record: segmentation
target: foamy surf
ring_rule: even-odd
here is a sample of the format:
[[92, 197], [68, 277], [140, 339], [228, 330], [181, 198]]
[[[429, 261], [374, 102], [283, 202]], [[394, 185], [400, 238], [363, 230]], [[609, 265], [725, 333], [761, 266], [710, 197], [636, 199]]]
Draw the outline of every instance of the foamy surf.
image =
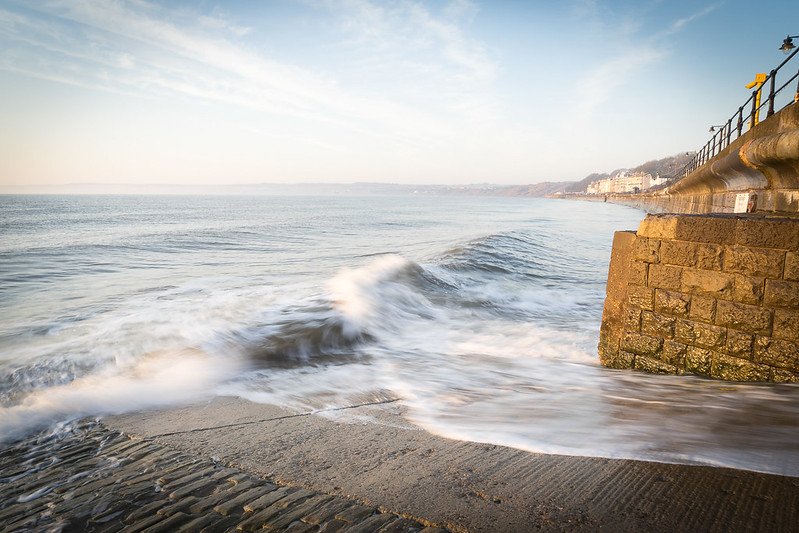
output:
[[131, 362], [123, 364], [113, 364], [64, 384], [38, 389], [25, 396], [16, 405], [0, 408], [0, 440], [8, 441], [22, 436], [28, 432], [60, 421], [76, 419], [85, 416], [98, 416], [173, 405], [195, 401], [211, 394], [216, 386], [234, 376], [243, 367], [240, 361], [210, 356], [199, 349], [185, 349], [176, 351], [166, 351], [146, 354]]

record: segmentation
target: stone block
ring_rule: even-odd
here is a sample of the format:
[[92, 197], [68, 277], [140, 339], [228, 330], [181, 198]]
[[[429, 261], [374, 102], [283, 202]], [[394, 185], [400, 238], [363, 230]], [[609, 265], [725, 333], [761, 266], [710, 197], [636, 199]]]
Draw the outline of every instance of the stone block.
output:
[[771, 368], [770, 381], [777, 383], [799, 383], [799, 374], [795, 373], [782, 369], [775, 368]]
[[660, 374], [670, 374], [672, 375], [680, 373], [679, 369], [675, 366], [666, 363], [654, 358], [643, 356], [636, 356], [634, 366], [635, 369], [651, 373]]
[[617, 359], [619, 351], [619, 346], [620, 338], [610, 339], [608, 335], [600, 334], [600, 339], [598, 345], [598, 351], [600, 362], [603, 366], [610, 366], [613, 361]]
[[664, 338], [671, 338], [674, 333], [675, 318], [656, 314], [645, 310], [641, 315], [641, 333], [648, 336]]
[[723, 246], [705, 243], [696, 245], [696, 260], [694, 265], [687, 265], [706, 270], [713, 270], [718, 271], [722, 269]]
[[721, 354], [713, 354], [710, 377], [731, 381], [766, 381], [770, 379], [770, 370], [768, 366], [752, 364], [752, 362]]
[[648, 263], [641, 261], [631, 261], [629, 269], [629, 279], [628, 281], [630, 285], [647, 285]]
[[675, 239], [678, 217], [674, 215], [647, 215], [644, 220], [640, 223], [637, 234], [642, 237], [658, 239]]
[[685, 241], [661, 240], [660, 258], [662, 263], [673, 265], [695, 267], [696, 259], [696, 248], [697, 244]]
[[799, 348], [796, 343], [788, 341], [759, 336], [755, 339], [754, 354], [755, 362], [761, 363], [795, 372], [799, 372]]
[[620, 346], [621, 351], [629, 352], [638, 355], [654, 355], [658, 353], [660, 349], [662, 340], [660, 339], [630, 332], [626, 332], [622, 338]]
[[717, 325], [736, 329], [744, 332], [757, 333], [767, 335], [771, 333], [771, 310], [756, 306], [734, 302], [718, 301], [717, 305], [715, 322]]
[[682, 274], [682, 291], [692, 294], [704, 295], [717, 298], [731, 298], [733, 291], [735, 278], [732, 274], [720, 272], [691, 269], [685, 268]]
[[633, 248], [633, 260], [648, 263], [659, 263], [659, 255], [660, 241], [654, 239], [642, 238], [639, 236], [635, 241]]
[[727, 332], [726, 349], [726, 353], [734, 357], [751, 360], [754, 340], [754, 335], [740, 332], [730, 328]]
[[610, 364], [604, 365], [609, 368], [618, 368], [622, 369], [627, 368], [633, 368], [635, 365], [635, 354], [633, 353], [623, 351], [619, 351], [613, 359]]
[[799, 282], [793, 281], [770, 280], [766, 280], [764, 296], [764, 304], [770, 307], [776, 307], [799, 308]]
[[660, 262], [666, 264], [690, 267], [706, 270], [721, 270], [723, 249], [721, 245], [702, 243], [696, 243], [684, 241], [678, 241], [662, 240], [660, 250]]
[[795, 310], [776, 309], [774, 313], [773, 330], [773, 337], [779, 339], [799, 342], [799, 311]]
[[653, 310], [654, 296], [654, 290], [646, 287], [639, 287], [633, 286], [629, 288], [628, 297], [628, 302], [630, 306], [645, 310]]
[[685, 358], [688, 346], [673, 340], [665, 340], [663, 344], [661, 355], [661, 359], [667, 363], [675, 366], [680, 369], [685, 369]]
[[674, 291], [678, 291], [681, 286], [681, 276], [682, 270], [680, 267], [658, 264], [653, 264], [649, 266], [648, 279], [648, 286], [650, 287], [666, 289]]
[[691, 296], [689, 315], [690, 319], [709, 323], [713, 323], [714, 319], [716, 302], [714, 299], [700, 296]]
[[735, 230], [735, 242], [741, 245], [754, 247], [769, 248], [793, 251], [799, 251], [799, 220], [791, 219], [768, 220], [764, 219], [740, 219], [737, 224]]
[[690, 346], [687, 349], [685, 359], [686, 359], [685, 368], [686, 372], [704, 376], [710, 376], [712, 364], [712, 352], [706, 349]]
[[724, 260], [724, 271], [756, 277], [766, 277], [774, 279], [781, 279], [785, 261], [785, 251], [762, 248], [753, 248], [742, 246], [731, 246], [725, 251]]
[[733, 244], [735, 237], [736, 219], [728, 217], [709, 215], [684, 215], [679, 217], [676, 227], [674, 239], [679, 240], [720, 244]]
[[619, 351], [612, 354], [606, 354], [601, 360], [602, 365], [608, 368], [621, 369], [630, 369], [634, 367], [635, 355], [629, 352]]
[[639, 236], [664, 240], [675, 240], [721, 244], [733, 244], [735, 236], [736, 219], [730, 217], [713, 215], [648, 215], [639, 226], [638, 231]]
[[764, 290], [765, 278], [750, 277], [738, 274], [735, 274], [735, 277], [732, 300], [752, 304], [760, 304], [762, 301]]
[[641, 317], [642, 310], [633, 307], [629, 307], [625, 309], [623, 324], [623, 330], [636, 332], [640, 331]]
[[677, 292], [658, 289], [655, 292], [655, 312], [677, 316], [687, 316], [690, 302], [690, 296]]
[[675, 331], [674, 336], [675, 340], [687, 345], [713, 349], [722, 349], [726, 341], [726, 329], [722, 327], [682, 319], [678, 319], [675, 325]]
[[784, 271], [784, 279], [789, 280], [795, 281], [799, 281], [799, 253], [787, 252], [786, 257]]

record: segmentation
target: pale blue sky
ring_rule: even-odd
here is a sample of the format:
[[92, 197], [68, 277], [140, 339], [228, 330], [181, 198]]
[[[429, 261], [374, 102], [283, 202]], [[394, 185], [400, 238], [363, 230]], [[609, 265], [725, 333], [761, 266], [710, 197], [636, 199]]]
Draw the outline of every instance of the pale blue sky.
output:
[[81, 182], [207, 184], [278, 182], [532, 183], [547, 180], [570, 180], [697, 148], [706, 142], [708, 126], [726, 120], [749, 95], [744, 86], [758, 72], [768, 71], [785, 57], [776, 50], [787, 33], [799, 34], [799, 5], [794, 1], [637, 1], [487, 2], [467, 1], [280, 0], [259, 2], [153, 2], [145, 0], [62, 0], [21, 2], [0, 0], [0, 185], [39, 185]]

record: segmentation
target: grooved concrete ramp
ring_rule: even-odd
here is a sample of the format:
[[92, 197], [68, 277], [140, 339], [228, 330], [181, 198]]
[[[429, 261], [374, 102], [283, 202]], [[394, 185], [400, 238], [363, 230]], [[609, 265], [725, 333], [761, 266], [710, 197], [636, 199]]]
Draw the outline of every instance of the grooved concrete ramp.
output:
[[149, 533], [178, 531], [254, 531], [263, 529], [298, 532], [362, 531], [444, 533], [442, 529], [427, 527], [421, 523], [370, 507], [348, 498], [330, 495], [297, 487], [276, 484], [201, 456], [186, 454], [147, 439], [132, 438], [97, 424], [91, 424], [64, 437], [30, 438], [0, 452], [0, 531], [116, 531]]
[[290, 413], [279, 408], [231, 398], [220, 398], [206, 405], [119, 416], [105, 420], [109, 426], [198, 457], [215, 457], [244, 471], [282, 483], [332, 495], [355, 498], [363, 504], [458, 531], [733, 531], [790, 531], [799, 528], [799, 479], [722, 468], [665, 464], [635, 461], [536, 454], [498, 446], [449, 440], [429, 434], [404, 422], [402, 402], [366, 405], [319, 415]]

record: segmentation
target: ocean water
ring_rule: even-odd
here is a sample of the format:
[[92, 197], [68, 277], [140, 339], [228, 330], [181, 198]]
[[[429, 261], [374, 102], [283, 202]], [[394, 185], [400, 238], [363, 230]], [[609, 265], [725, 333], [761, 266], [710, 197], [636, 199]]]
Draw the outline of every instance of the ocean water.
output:
[[[552, 453], [710, 464], [799, 476], [799, 387], [789, 385], [729, 384], [692, 377], [654, 376], [599, 367], [596, 350], [613, 231], [636, 228], [644, 213], [608, 204], [517, 198], [402, 196], [255, 196], [1, 196], [0, 210], [0, 442], [46, 428], [58, 428], [80, 418], [200, 401], [219, 395], [234, 395], [299, 411], [320, 410], [402, 398], [410, 421], [438, 435]], [[378, 423], [344, 414], [336, 413], [341, 423]]]

